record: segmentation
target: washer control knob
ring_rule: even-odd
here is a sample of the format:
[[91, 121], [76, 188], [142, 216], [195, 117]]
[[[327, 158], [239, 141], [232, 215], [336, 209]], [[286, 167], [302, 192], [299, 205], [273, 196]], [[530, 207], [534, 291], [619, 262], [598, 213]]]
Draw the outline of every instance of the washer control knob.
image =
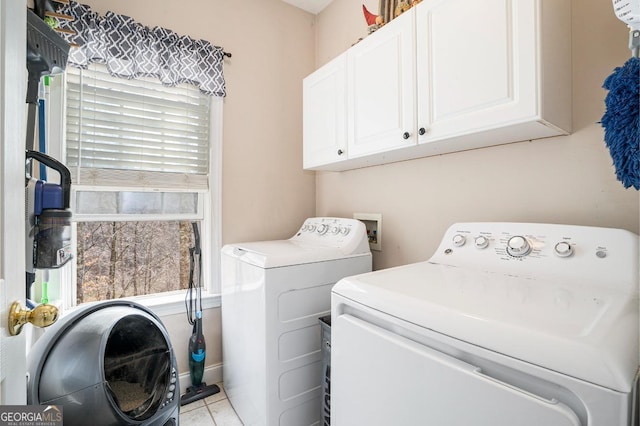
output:
[[507, 252], [511, 255], [515, 257], [523, 257], [527, 255], [531, 252], [531, 248], [530, 244], [526, 238], [522, 236], [513, 236], [508, 240], [507, 245]]
[[454, 246], [459, 247], [463, 246], [464, 245], [466, 241], [466, 236], [459, 234], [454, 235], [452, 242], [453, 241]]
[[318, 227], [317, 232], [319, 235], [323, 235], [326, 234], [329, 229], [329, 226], [325, 224], [322, 224]]
[[484, 249], [488, 247], [489, 245], [489, 240], [487, 237], [483, 236], [479, 236], [475, 238], [474, 243], [475, 246], [480, 249]]
[[338, 226], [333, 226], [331, 229], [331, 233], [334, 235], [338, 235], [340, 232], [340, 227]]
[[573, 253], [573, 247], [567, 242], [560, 242], [555, 245], [554, 250], [555, 254], [560, 257], [570, 257]]
[[315, 231], [316, 227], [315, 225], [311, 224], [310, 223], [307, 227], [307, 229], [310, 233], [311, 232]]
[[341, 230], [341, 234], [345, 236], [349, 234], [350, 232], [350, 228], [348, 227], [342, 227]]

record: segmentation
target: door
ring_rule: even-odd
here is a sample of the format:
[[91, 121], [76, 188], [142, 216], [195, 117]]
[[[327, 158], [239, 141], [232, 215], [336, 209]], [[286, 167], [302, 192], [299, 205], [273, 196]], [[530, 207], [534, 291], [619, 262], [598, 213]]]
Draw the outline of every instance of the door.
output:
[[375, 33], [347, 51], [347, 92], [348, 136], [348, 151], [349, 159], [417, 144], [417, 140], [414, 129], [415, 125], [415, 25], [415, 11], [411, 9], [389, 23]]
[[420, 136], [419, 143], [478, 132], [524, 121], [537, 114], [536, 59], [536, 18], [539, 14], [536, 9], [538, 2], [533, 0], [487, 0], [482, 2], [465, 0], [438, 0], [419, 4], [416, 8], [418, 115], [418, 126], [427, 130], [424, 136]]
[[307, 169], [341, 161], [347, 158], [346, 97], [346, 54], [342, 54], [303, 80], [303, 126], [304, 168]]
[[0, 207], [1, 211], [0, 226], [0, 405], [21, 405], [26, 403], [26, 353], [25, 332], [13, 337], [8, 334], [7, 323], [9, 307], [14, 300], [24, 303], [25, 295], [24, 178], [25, 174], [26, 100], [26, 2], [22, 0], [0, 1]]
[[[331, 425], [336, 426], [365, 425], [372, 426], [402, 425], [407, 426], [439, 425], [456, 426], [538, 426], [542, 425], [565, 426], [581, 426], [580, 419], [574, 411], [562, 402], [534, 394], [486, 375], [481, 368], [457, 359], [410, 339], [351, 315], [344, 313], [332, 319], [331, 412]], [[395, 331], [402, 328], [391, 326]]]

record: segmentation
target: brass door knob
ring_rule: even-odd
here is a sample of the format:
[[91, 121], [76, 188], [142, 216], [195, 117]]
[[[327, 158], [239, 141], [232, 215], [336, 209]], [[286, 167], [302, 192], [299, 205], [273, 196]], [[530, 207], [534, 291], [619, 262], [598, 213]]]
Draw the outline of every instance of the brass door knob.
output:
[[51, 325], [57, 321], [59, 312], [56, 306], [45, 304], [39, 305], [32, 310], [28, 310], [23, 307], [20, 302], [16, 301], [12, 303], [9, 312], [9, 333], [13, 336], [17, 335], [22, 331], [22, 326], [28, 322], [37, 327], [46, 327]]

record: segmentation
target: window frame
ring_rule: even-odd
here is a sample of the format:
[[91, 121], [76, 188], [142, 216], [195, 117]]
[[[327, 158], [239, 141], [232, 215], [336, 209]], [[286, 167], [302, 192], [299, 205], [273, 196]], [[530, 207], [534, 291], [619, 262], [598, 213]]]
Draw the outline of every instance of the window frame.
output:
[[[115, 190], [128, 191], [199, 192], [199, 197], [197, 219], [200, 224], [202, 259], [202, 301], [204, 309], [219, 307], [221, 290], [220, 277], [221, 221], [221, 200], [223, 113], [224, 98], [210, 96], [210, 116], [208, 189], [187, 189], [183, 191], [176, 189], [131, 186], [123, 187], [104, 187], [92, 185], [74, 184], [72, 175], [71, 209], [75, 206], [76, 191], [93, 190], [111, 191]], [[59, 79], [59, 83], [50, 85], [47, 107], [47, 130], [48, 154], [64, 163], [66, 158], [66, 74], [53, 78]], [[185, 290], [177, 290], [172, 292], [159, 293], [125, 298], [150, 307], [157, 315], [167, 315], [184, 313]], [[61, 308], [65, 311], [76, 307], [77, 264], [74, 258], [70, 265], [59, 270], [58, 279], [51, 279], [52, 284], [58, 281]], [[72, 226], [72, 251], [77, 254], [77, 219], [85, 220], [112, 220], [114, 215], [89, 215], [74, 215]], [[120, 215], [120, 220], [130, 219], [141, 220], [192, 220], [179, 215]]]

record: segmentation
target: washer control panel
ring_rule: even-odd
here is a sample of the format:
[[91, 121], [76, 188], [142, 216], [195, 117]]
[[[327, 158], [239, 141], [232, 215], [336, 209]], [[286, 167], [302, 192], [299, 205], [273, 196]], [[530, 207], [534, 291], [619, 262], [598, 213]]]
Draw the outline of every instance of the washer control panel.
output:
[[531, 245], [526, 237], [518, 235], [509, 238], [506, 245], [506, 250], [509, 255], [516, 257], [522, 257], [528, 255], [531, 251]]
[[305, 223], [301, 228], [298, 234], [307, 233], [316, 233], [321, 236], [326, 235], [342, 235], [346, 236], [350, 233], [352, 228], [352, 224], [348, 223], [315, 223], [312, 221], [309, 223], [305, 222]]
[[359, 220], [347, 218], [325, 217], [307, 218], [302, 226], [290, 240], [298, 242], [302, 244], [323, 246], [352, 248], [355, 253], [370, 252], [365, 225]]
[[490, 271], [520, 274], [528, 276], [556, 274], [560, 276], [582, 277], [589, 281], [599, 278], [609, 281], [617, 276], [625, 275], [637, 281], [638, 272], [639, 242], [637, 235], [626, 230], [569, 225], [526, 223], [502, 223], [482, 222], [480, 223], [460, 223], [452, 225], [446, 232], [436, 252], [429, 261], [456, 266], [472, 266]]

